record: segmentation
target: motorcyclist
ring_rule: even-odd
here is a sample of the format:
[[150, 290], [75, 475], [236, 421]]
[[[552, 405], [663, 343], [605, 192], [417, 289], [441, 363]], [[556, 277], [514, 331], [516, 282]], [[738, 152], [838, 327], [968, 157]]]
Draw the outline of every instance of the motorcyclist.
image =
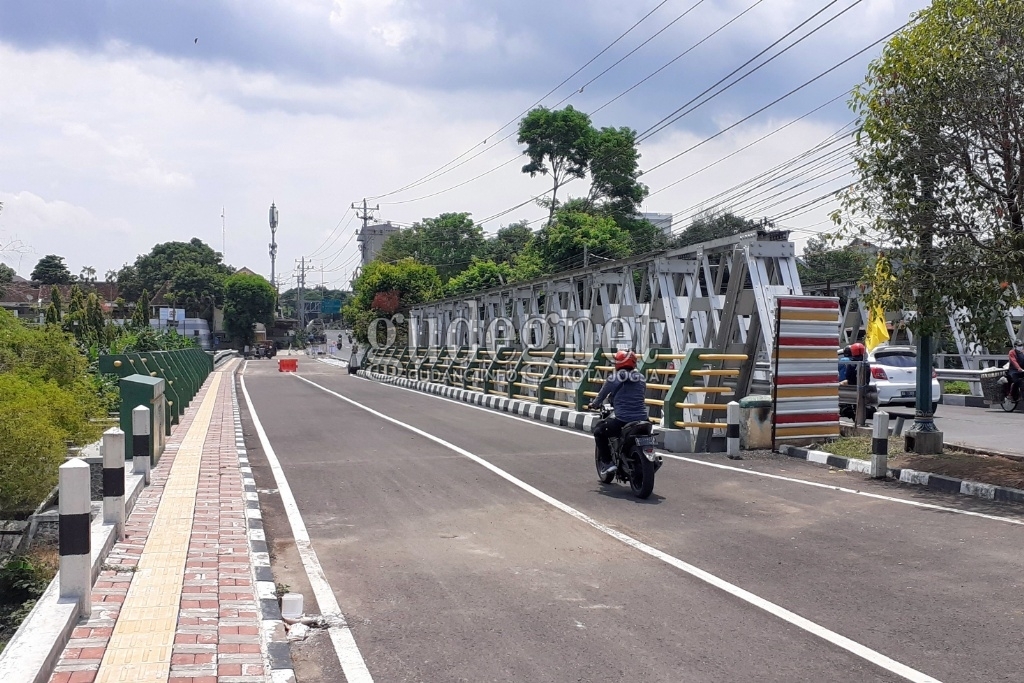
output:
[[861, 343], [857, 342], [849, 346], [850, 354], [850, 360], [841, 366], [845, 372], [845, 376], [841, 379], [840, 384], [856, 386], [858, 382], [858, 368], [865, 359], [866, 347]]
[[602, 467], [601, 476], [607, 476], [615, 472], [617, 468], [611, 456], [609, 438], [621, 436], [622, 428], [630, 422], [648, 420], [648, 414], [645, 402], [646, 383], [641, 373], [636, 370], [636, 355], [631, 351], [618, 351], [614, 357], [614, 371], [607, 380], [599, 393], [590, 404], [590, 409], [595, 410], [602, 405], [607, 397], [615, 408], [615, 417], [602, 420], [594, 429], [594, 436]]
[[1015, 340], [1014, 347], [1008, 352], [1009, 366], [1007, 370], [1007, 375], [1010, 382], [1010, 389], [1012, 392], [1012, 386], [1016, 385], [1018, 399], [1024, 398], [1024, 341], [1019, 340]]

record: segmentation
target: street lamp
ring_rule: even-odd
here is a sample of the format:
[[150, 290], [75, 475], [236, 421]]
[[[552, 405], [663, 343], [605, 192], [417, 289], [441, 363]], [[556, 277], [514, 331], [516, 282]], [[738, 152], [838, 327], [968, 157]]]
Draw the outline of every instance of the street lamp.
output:
[[269, 246], [269, 252], [271, 260], [271, 282], [275, 288], [275, 292], [277, 292], [276, 267], [276, 257], [278, 246], [276, 242], [276, 232], [278, 225], [278, 209], [273, 201], [269, 211], [269, 220], [272, 236], [272, 240]]

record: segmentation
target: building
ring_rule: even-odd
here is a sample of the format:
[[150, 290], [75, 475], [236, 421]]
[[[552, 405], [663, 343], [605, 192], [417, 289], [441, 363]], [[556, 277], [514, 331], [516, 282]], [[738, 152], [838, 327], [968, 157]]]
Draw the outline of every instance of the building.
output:
[[670, 213], [641, 213], [640, 217], [648, 221], [654, 225], [666, 236], [671, 236], [674, 215]]
[[369, 225], [364, 226], [357, 235], [357, 239], [361, 253], [361, 265], [365, 266], [373, 260], [387, 238], [401, 230], [401, 228], [393, 225], [389, 222], [381, 224]]

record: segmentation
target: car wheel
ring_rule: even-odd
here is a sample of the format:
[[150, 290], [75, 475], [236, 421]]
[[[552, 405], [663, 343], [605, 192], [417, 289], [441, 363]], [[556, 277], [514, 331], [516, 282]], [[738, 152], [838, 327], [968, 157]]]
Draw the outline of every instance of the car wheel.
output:
[[931, 412], [933, 415], [937, 412], [938, 402], [933, 402], [931, 405]]

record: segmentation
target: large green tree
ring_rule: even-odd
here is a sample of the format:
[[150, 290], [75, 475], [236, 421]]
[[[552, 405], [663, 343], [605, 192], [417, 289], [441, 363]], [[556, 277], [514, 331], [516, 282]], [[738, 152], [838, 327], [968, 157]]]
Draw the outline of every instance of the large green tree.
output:
[[[376, 318], [406, 312], [413, 306], [439, 297], [442, 293], [442, 284], [437, 272], [433, 266], [422, 264], [411, 258], [392, 263], [375, 260], [367, 265], [353, 284], [353, 297], [343, 310], [346, 322], [351, 325], [357, 339], [366, 344], [368, 326]], [[400, 334], [406, 331], [400, 328]]]
[[639, 166], [640, 155], [637, 148], [636, 131], [629, 128], [617, 128], [606, 127], [597, 132], [593, 139], [589, 169], [591, 177], [591, 186], [587, 201], [594, 206], [600, 206], [609, 216], [629, 219], [637, 215], [640, 205], [648, 194], [648, 188], [638, 180], [641, 174]]
[[855, 283], [865, 277], [865, 271], [874, 258], [870, 250], [860, 243], [834, 244], [828, 237], [810, 237], [804, 249], [801, 260], [798, 264], [798, 272], [803, 285], [816, 284], [825, 284], [827, 293], [834, 282]]
[[212, 296], [218, 306], [224, 301], [224, 279], [234, 271], [222, 262], [222, 255], [196, 237], [188, 242], [173, 241], [155, 245], [149, 253], [138, 257], [133, 267], [125, 266], [118, 274], [119, 294], [131, 301], [131, 295], [144, 289], [155, 292], [167, 284], [177, 295], [180, 302], [193, 301], [195, 308], [210, 312], [206, 297]]
[[534, 235], [526, 220], [499, 228], [495, 236], [487, 238], [486, 253], [487, 258], [496, 263], [512, 264], [517, 256], [524, 250]]
[[623, 230], [610, 218], [573, 210], [567, 207], [558, 211], [553, 222], [541, 229], [532, 245], [543, 261], [547, 273], [596, 264], [599, 260], [622, 258], [630, 254], [631, 242], [629, 234]]
[[30, 276], [30, 280], [44, 284], [70, 284], [74, 279], [64, 262], [64, 257], [51, 254], [45, 256], [37, 263]]
[[597, 134], [588, 115], [569, 106], [561, 110], [551, 110], [541, 107], [532, 110], [521, 120], [518, 131], [518, 143], [527, 145], [524, 153], [530, 160], [521, 170], [533, 177], [537, 175], [550, 175], [552, 186], [551, 195], [548, 199], [549, 211], [549, 221], [554, 219], [554, 214], [558, 206], [558, 190], [568, 181], [585, 177], [590, 163]]
[[855, 90], [851, 103], [859, 118], [856, 143], [857, 182], [844, 197], [844, 211], [835, 215], [855, 233], [865, 234], [894, 254], [893, 267], [898, 277], [873, 291], [890, 307], [916, 311], [908, 322], [919, 338], [938, 332], [946, 323], [948, 313], [959, 311], [960, 323], [988, 346], [1007, 343], [1003, 312], [1016, 302], [1009, 283], [1024, 284], [1024, 3], [1014, 0], [936, 0], [888, 43], [880, 57], [870, 64], [864, 83]]
[[724, 237], [729, 237], [746, 232], [755, 231], [760, 227], [758, 222], [738, 216], [729, 212], [708, 212], [695, 217], [689, 226], [673, 239], [670, 246], [675, 247], [689, 246], [695, 244]]
[[245, 273], [239, 273], [227, 277], [224, 282], [224, 319], [227, 332], [241, 345], [251, 345], [255, 337], [254, 325], [259, 322], [269, 326], [273, 321], [272, 317], [276, 294], [272, 285], [261, 276]]
[[506, 263], [496, 263], [490, 260], [475, 260], [468, 268], [448, 282], [445, 287], [445, 296], [453, 296], [471, 293], [507, 284], [515, 280], [516, 276], [513, 267]]
[[411, 257], [423, 264], [433, 266], [444, 283], [469, 266], [474, 257], [483, 257], [487, 250], [487, 244], [481, 227], [475, 224], [468, 213], [446, 213], [434, 218], [427, 218], [388, 238], [376, 256], [379, 261], [392, 262]]

